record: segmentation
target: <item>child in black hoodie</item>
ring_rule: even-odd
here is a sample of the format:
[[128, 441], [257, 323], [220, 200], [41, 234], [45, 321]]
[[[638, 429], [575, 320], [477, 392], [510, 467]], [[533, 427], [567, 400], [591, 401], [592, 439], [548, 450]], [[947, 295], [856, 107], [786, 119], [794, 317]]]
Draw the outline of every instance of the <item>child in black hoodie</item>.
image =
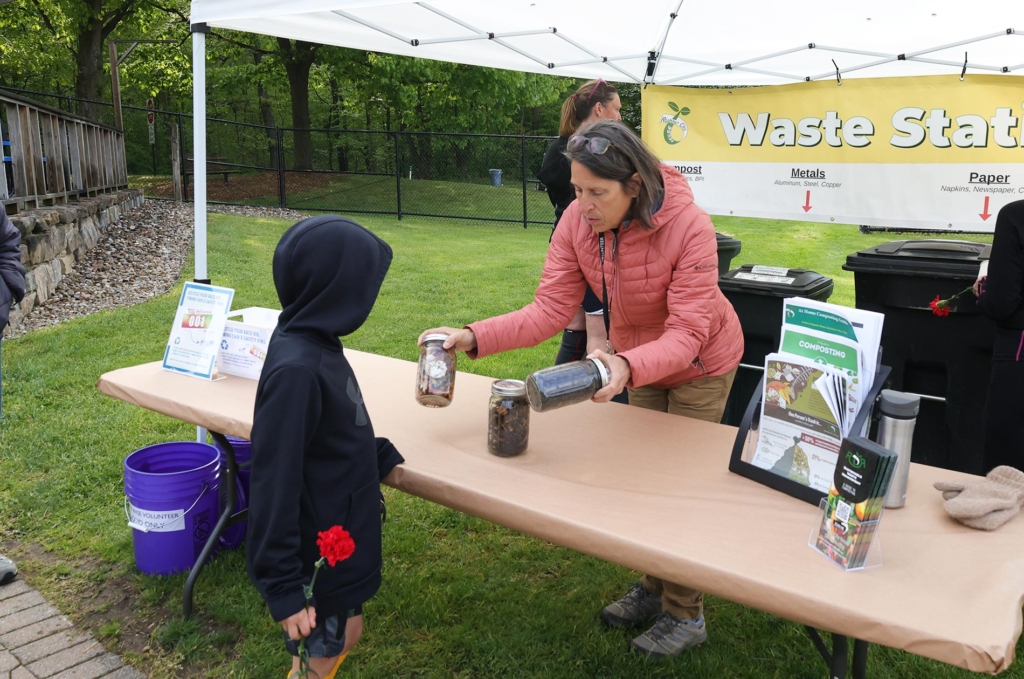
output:
[[[289, 678], [298, 674], [298, 641], [306, 636], [313, 671], [321, 678], [332, 677], [362, 632], [361, 606], [377, 592], [381, 577], [381, 499], [379, 483], [403, 458], [387, 439], [375, 438], [356, 379], [345, 357], [339, 337], [352, 333], [366, 322], [393, 256], [388, 244], [352, 221], [332, 215], [302, 220], [285, 232], [273, 256], [273, 276], [283, 311], [271, 341], [257, 391], [252, 432], [253, 457], [246, 557], [248, 574], [266, 602], [272, 616], [284, 629], [287, 646], [294, 658]], [[307, 610], [303, 587], [309, 583], [319, 554], [316, 535], [338, 524], [349, 531], [356, 547], [351, 557], [333, 567], [324, 566], [316, 579], [313, 604]]]

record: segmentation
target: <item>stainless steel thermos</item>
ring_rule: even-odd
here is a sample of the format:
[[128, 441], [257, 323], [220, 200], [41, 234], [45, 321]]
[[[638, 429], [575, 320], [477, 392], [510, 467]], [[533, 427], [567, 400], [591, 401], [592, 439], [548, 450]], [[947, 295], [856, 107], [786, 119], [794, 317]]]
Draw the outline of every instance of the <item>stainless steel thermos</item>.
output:
[[898, 457], [897, 466], [892, 479], [885, 503], [885, 508], [897, 508], [905, 505], [913, 435], [920, 406], [920, 396], [890, 390], [881, 391], [880, 406], [881, 415], [878, 428], [877, 443], [896, 453]]

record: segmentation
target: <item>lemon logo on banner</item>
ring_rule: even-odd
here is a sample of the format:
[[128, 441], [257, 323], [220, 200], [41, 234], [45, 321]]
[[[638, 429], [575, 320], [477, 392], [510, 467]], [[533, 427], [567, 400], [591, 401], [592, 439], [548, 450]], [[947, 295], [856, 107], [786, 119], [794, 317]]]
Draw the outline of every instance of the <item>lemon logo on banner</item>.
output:
[[688, 133], [688, 128], [685, 122], [679, 117], [689, 115], [690, 111], [688, 107], [679, 107], [676, 103], [669, 101], [668, 106], [674, 113], [674, 115], [666, 114], [662, 116], [661, 121], [665, 126], [663, 134], [665, 142], [671, 145], [677, 144], [684, 140]]

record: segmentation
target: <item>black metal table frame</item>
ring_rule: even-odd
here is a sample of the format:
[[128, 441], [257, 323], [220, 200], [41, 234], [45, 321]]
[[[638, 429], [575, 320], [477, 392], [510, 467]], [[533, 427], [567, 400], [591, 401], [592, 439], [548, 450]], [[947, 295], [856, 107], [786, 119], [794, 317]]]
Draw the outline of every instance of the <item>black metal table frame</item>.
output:
[[[220, 488], [225, 489], [221, 497], [224, 503], [215, 526], [189, 574], [184, 587], [183, 600], [183, 613], [185, 618], [191, 617], [193, 610], [193, 591], [200, 573], [216, 548], [224, 531], [230, 526], [246, 520], [248, 513], [248, 508], [238, 512], [234, 512], [237, 495], [236, 481], [239, 467], [233, 447], [225, 435], [210, 430], [210, 434], [223, 452], [225, 463], [222, 467]], [[246, 468], [251, 465], [251, 460], [240, 466]]]

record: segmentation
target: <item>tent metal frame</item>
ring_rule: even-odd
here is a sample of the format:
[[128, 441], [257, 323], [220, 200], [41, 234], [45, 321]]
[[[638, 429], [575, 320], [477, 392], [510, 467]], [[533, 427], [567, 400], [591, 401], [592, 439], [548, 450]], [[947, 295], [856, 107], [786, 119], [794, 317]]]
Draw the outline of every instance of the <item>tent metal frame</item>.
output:
[[[1024, 63], [1013, 65], [995, 65], [934, 59], [923, 56], [928, 54], [1010, 35], [1024, 35], [1021, 31], [1011, 28], [1001, 31], [917, 51], [895, 54], [809, 43], [798, 47], [740, 61], [727, 63], [713, 62], [666, 54], [663, 50], [684, 1], [679, 0], [675, 10], [670, 13], [656, 49], [646, 53], [617, 56], [602, 56], [570, 38], [556, 27], [501, 33], [482, 30], [442, 11], [425, 2], [413, 3], [466, 29], [472, 34], [448, 37], [421, 39], [402, 35], [345, 10], [332, 10], [333, 14], [415, 47], [478, 40], [490, 40], [550, 70], [589, 64], [604, 63], [635, 83], [669, 85], [727, 70], [742, 71], [798, 82], [808, 82], [836, 76], [836, 69], [812, 75], [789, 73], [753, 68], [749, 65], [798, 52], [815, 49], [875, 58], [871, 61], [839, 69], [843, 74], [899, 61], [911, 61], [1001, 73], [1007, 73], [1024, 68]], [[562, 62], [549, 61], [507, 42], [506, 38], [551, 34], [587, 54], [589, 58]], [[656, 79], [662, 60], [706, 66], [710, 68], [660, 81]], [[639, 59], [648, 59], [647, 73], [642, 80], [621, 66], [619, 62]]]

